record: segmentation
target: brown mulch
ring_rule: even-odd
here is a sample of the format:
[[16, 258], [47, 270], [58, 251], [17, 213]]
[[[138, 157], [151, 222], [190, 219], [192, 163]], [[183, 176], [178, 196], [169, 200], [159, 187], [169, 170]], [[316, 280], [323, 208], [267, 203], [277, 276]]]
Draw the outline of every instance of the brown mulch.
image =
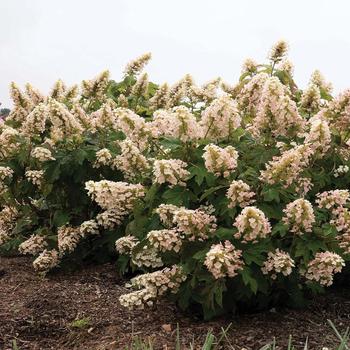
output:
[[[174, 349], [177, 323], [179, 324], [181, 340], [186, 350], [190, 343], [194, 343], [196, 348], [200, 348], [210, 328], [217, 336], [222, 328], [232, 324], [228, 332], [228, 339], [220, 349], [258, 349], [275, 338], [280, 350], [285, 347], [288, 341], [288, 334], [292, 335], [296, 348], [301, 348], [307, 337], [310, 349], [320, 349], [327, 346], [333, 349], [337, 338], [327, 323], [330, 318], [341, 332], [350, 324], [350, 290], [332, 291], [326, 295], [314, 299], [309, 307], [302, 311], [282, 309], [268, 311], [256, 314], [241, 315], [232, 319], [222, 319], [206, 322], [184, 315], [171, 303], [164, 301], [153, 308], [141, 311], [129, 311], [121, 307], [117, 298], [127, 290], [123, 286], [124, 282], [118, 278], [114, 267], [110, 264], [91, 267], [72, 273], [59, 272], [44, 278], [37, 276], [32, 269], [30, 258], [22, 257], [5, 258], [0, 256], [0, 350], [13, 349], [12, 345], [14, 340], [19, 350], [80, 349], [96, 350], [123, 349], [131, 343], [132, 336], [138, 336], [144, 339], [152, 339], [156, 349]], [[73, 320], [89, 320], [81, 326]]]

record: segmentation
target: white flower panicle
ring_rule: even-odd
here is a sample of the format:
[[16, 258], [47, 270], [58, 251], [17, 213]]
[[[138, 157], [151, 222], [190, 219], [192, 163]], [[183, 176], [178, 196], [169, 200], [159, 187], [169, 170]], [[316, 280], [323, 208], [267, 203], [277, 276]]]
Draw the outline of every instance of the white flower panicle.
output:
[[265, 85], [265, 82], [269, 79], [269, 75], [265, 73], [258, 73], [251, 78], [240, 90], [237, 97], [239, 109], [245, 112], [249, 115], [254, 116], [256, 115], [259, 104], [262, 94], [262, 90]]
[[187, 277], [183, 270], [180, 266], [174, 265], [173, 266], [164, 268], [164, 269], [150, 273], [144, 274], [131, 279], [129, 287], [139, 289], [138, 291], [129, 293], [121, 296], [119, 300], [122, 306], [131, 309], [136, 308], [143, 309], [145, 305], [152, 306], [155, 300], [169, 292], [173, 294], [177, 292], [181, 284], [185, 281]]
[[288, 44], [287, 42], [283, 40], [279, 40], [271, 49], [269, 53], [268, 57], [273, 63], [279, 62], [287, 55], [288, 51]]
[[320, 110], [321, 106], [321, 97], [320, 90], [318, 86], [314, 84], [310, 84], [303, 92], [301, 98], [300, 104], [301, 108], [305, 110], [309, 115], [317, 113]]
[[18, 212], [16, 208], [14, 207], [8, 206], [4, 206], [2, 210], [0, 212], [0, 246], [4, 244], [8, 241], [13, 237], [13, 230], [16, 224], [16, 221], [18, 217]]
[[246, 73], [253, 74], [257, 72], [257, 68], [258, 66], [257, 62], [250, 58], [247, 58], [243, 63], [241, 73], [242, 74]]
[[206, 146], [205, 145], [203, 157], [205, 161], [205, 166], [208, 171], [215, 174], [215, 176], [219, 176], [228, 177], [237, 167], [238, 153], [233, 146], [229, 146], [222, 148], [214, 144], [210, 144]]
[[276, 279], [278, 274], [283, 274], [281, 275], [287, 276], [292, 273], [292, 268], [295, 267], [295, 263], [288, 253], [280, 250], [279, 248], [274, 251], [268, 253], [268, 256], [261, 269], [264, 275], [270, 274], [272, 279]]
[[174, 215], [173, 221], [176, 226], [178, 231], [186, 238], [190, 241], [198, 240], [202, 241], [207, 239], [215, 233], [217, 225], [216, 224], [216, 218], [214, 215], [210, 215], [200, 209], [192, 210], [184, 208], [179, 208]]
[[217, 279], [225, 277], [235, 277], [238, 273], [238, 271], [242, 270], [244, 263], [241, 258], [242, 254], [242, 250], [237, 250], [232, 244], [232, 243], [227, 240], [223, 243], [220, 243], [212, 246], [206, 255], [205, 259], [204, 264], [216, 280]]
[[55, 159], [52, 155], [51, 151], [48, 149], [44, 147], [36, 147], [32, 150], [31, 155], [32, 157], [36, 159], [40, 162], [44, 162], [52, 160], [56, 160]]
[[44, 171], [42, 170], [27, 170], [25, 173], [26, 178], [33, 184], [39, 187], [41, 186], [44, 174]]
[[154, 247], [145, 245], [140, 249], [135, 249], [139, 246], [135, 246], [132, 251], [131, 259], [133, 264], [138, 267], [157, 268], [163, 266], [164, 264], [161, 258], [158, 253], [159, 253], [157, 249]]
[[236, 181], [236, 180], [232, 181], [228, 190], [226, 194], [226, 196], [229, 200], [228, 208], [233, 208], [237, 206], [243, 208], [255, 202], [254, 195], [255, 197], [255, 193], [251, 191], [250, 186], [241, 180]]
[[158, 89], [155, 93], [153, 97], [149, 100], [149, 104], [152, 110], [156, 110], [164, 108], [168, 105], [169, 97], [169, 86], [167, 83], [163, 83], [165, 84], [160, 85]]
[[91, 80], [83, 80], [82, 83], [82, 96], [86, 98], [94, 98], [100, 101], [104, 101], [106, 99], [106, 95], [105, 92], [108, 86], [109, 82], [109, 78], [110, 74], [108, 70], [101, 72], [96, 78], [95, 78]]
[[79, 229], [81, 237], [84, 237], [92, 235], [97, 235], [101, 232], [99, 232], [98, 223], [94, 220], [89, 220], [82, 222], [79, 227]]
[[12, 82], [10, 86], [10, 93], [14, 106], [14, 107], [7, 118], [7, 120], [12, 120], [21, 123], [25, 120], [27, 116], [31, 111], [34, 107], [34, 105], [32, 101], [27, 95], [23, 93], [17, 85], [13, 82]]
[[349, 172], [349, 167], [347, 165], [343, 166], [345, 165], [340, 165], [339, 167], [334, 170], [334, 177], [337, 177], [335, 178], [342, 176], [347, 173]]
[[315, 152], [316, 152], [321, 156], [325, 155], [330, 147], [331, 141], [331, 135], [329, 127], [327, 121], [323, 120], [320, 118], [312, 118], [310, 121], [311, 127], [310, 125], [310, 130], [307, 134], [305, 139], [305, 143], [310, 145], [310, 148]]
[[277, 77], [271, 77], [266, 80], [262, 89], [261, 96], [257, 110], [256, 118], [254, 118], [252, 126], [249, 129], [256, 138], [263, 134], [269, 135], [270, 133], [275, 137], [283, 135], [284, 136], [295, 136], [303, 130], [305, 124], [303, 119], [299, 114], [296, 104], [287, 94], [284, 86]]
[[165, 227], [169, 227], [173, 226], [174, 222], [174, 216], [179, 209], [184, 209], [171, 204], [161, 204], [155, 211], [159, 216], [162, 223]]
[[305, 277], [310, 280], [315, 281], [322, 285], [327, 286], [332, 285], [333, 281], [334, 274], [340, 272], [345, 264], [344, 260], [337, 254], [332, 252], [327, 251], [325, 252], [320, 252], [316, 254], [314, 259], [308, 263], [306, 272], [305, 273]]
[[49, 99], [47, 109], [48, 117], [52, 125], [50, 129], [50, 134], [51, 138], [55, 141], [60, 141], [66, 137], [70, 137], [81, 134], [83, 130], [82, 126], [77, 119], [67, 108], [64, 104], [57, 101], [53, 99]]
[[166, 160], [165, 159], [161, 160], [155, 160], [154, 163], [153, 173], [154, 177], [154, 181], [159, 184], [169, 183], [171, 188], [176, 185], [182, 186], [186, 186], [186, 180], [190, 173], [190, 172], [186, 170], [187, 164], [181, 160], [177, 159], [170, 159]]
[[282, 220], [285, 224], [289, 226], [291, 232], [301, 235], [307, 232], [312, 232], [312, 225], [316, 222], [315, 217], [312, 205], [308, 200], [301, 198], [287, 204], [286, 208], [283, 211], [285, 215]]
[[94, 168], [98, 168], [102, 166], [107, 166], [111, 165], [113, 156], [112, 155], [110, 151], [106, 148], [103, 148], [96, 152], [96, 160], [94, 164], [93, 165]]
[[134, 60], [130, 61], [127, 65], [124, 71], [125, 73], [125, 75], [134, 75], [134, 76], [139, 74], [147, 64], [150, 60], [152, 56], [151, 53], [146, 53], [142, 55]]
[[74, 251], [81, 240], [82, 238], [81, 234], [80, 229], [79, 227], [64, 226], [60, 226], [57, 231], [58, 247], [59, 253], [62, 255], [66, 253], [70, 253]]
[[300, 145], [294, 147], [291, 149], [284, 152], [279, 156], [273, 157], [272, 161], [268, 162], [266, 166], [266, 170], [261, 171], [260, 180], [271, 185], [281, 183], [284, 187], [288, 187], [292, 185], [297, 180], [304, 169], [306, 169], [309, 164], [313, 152], [309, 145]]
[[115, 242], [115, 246], [116, 250], [119, 254], [125, 254], [130, 255], [133, 249], [139, 242], [134, 236], [130, 235], [126, 235], [126, 236], [120, 238]]
[[11, 179], [13, 175], [14, 172], [10, 167], [0, 166], [0, 181], [4, 181], [6, 179]]
[[139, 97], [147, 95], [149, 82], [148, 79], [148, 75], [147, 73], [143, 73], [137, 80], [133, 87], [131, 91], [132, 94]]
[[25, 86], [26, 93], [27, 95], [30, 99], [34, 106], [45, 101], [45, 98], [39, 90], [34, 87], [29, 83], [28, 82]]
[[21, 132], [24, 136], [29, 137], [33, 137], [33, 136], [42, 134], [46, 129], [46, 122], [48, 118], [48, 111], [47, 104], [45, 103], [40, 103], [28, 114], [21, 127]]
[[59, 264], [60, 260], [58, 252], [55, 250], [45, 250], [34, 260], [33, 265], [35, 271], [43, 273], [47, 273], [48, 272]]
[[237, 239], [242, 239], [242, 242], [245, 243], [250, 242], [255, 243], [259, 240], [267, 237], [271, 231], [271, 226], [268, 220], [265, 215], [261, 210], [253, 206], [249, 206], [244, 208], [240, 214], [237, 217], [233, 225], [239, 231], [233, 236]]
[[310, 80], [310, 84], [314, 84], [315, 85], [320, 89], [324, 90], [325, 92], [329, 94], [331, 93], [333, 88], [331, 83], [327, 82], [322, 74], [319, 70], [315, 70], [312, 74]]
[[48, 244], [43, 236], [36, 234], [38, 235], [31, 235], [30, 238], [20, 244], [18, 249], [21, 254], [25, 254], [36, 255], [43, 251], [47, 248]]
[[341, 190], [337, 189], [337, 190], [326, 191], [321, 193], [316, 194], [317, 199], [316, 200], [316, 204], [317, 202], [319, 208], [322, 208], [327, 209], [332, 211], [332, 212], [336, 210], [340, 207], [342, 207], [349, 202], [350, 198], [350, 192], [347, 190]]
[[140, 150], [130, 139], [127, 139], [118, 143], [121, 149], [121, 154], [115, 157], [112, 163], [113, 167], [118, 169], [124, 173], [126, 179], [133, 180], [141, 176], [146, 173], [150, 170], [150, 166], [149, 162], [146, 157], [142, 154]]
[[234, 130], [241, 126], [241, 117], [238, 110], [236, 102], [231, 98], [227, 95], [223, 95], [214, 100], [202, 113], [200, 124], [202, 131], [202, 137], [212, 140], [219, 140], [228, 139], [231, 135]]
[[152, 130], [151, 125], [145, 121], [144, 117], [141, 117], [132, 111], [128, 109], [124, 108], [116, 108], [115, 112], [117, 119], [117, 123], [118, 127], [128, 138], [134, 142], [141, 151], [145, 150], [148, 146], [148, 142], [152, 135]]
[[162, 230], [154, 230], [150, 231], [147, 235], [147, 239], [150, 243], [151, 246], [162, 252], [171, 251], [178, 253], [180, 250], [182, 245], [182, 241], [179, 232], [175, 229], [164, 229]]
[[139, 184], [130, 184], [123, 182], [115, 182], [107, 180], [102, 180], [98, 182], [90, 181], [86, 182], [85, 187], [88, 192], [88, 195], [105, 211], [97, 215], [96, 217], [98, 224], [106, 228], [112, 228], [120, 224], [126, 215], [128, 215], [133, 208], [136, 200], [144, 196], [144, 187]]

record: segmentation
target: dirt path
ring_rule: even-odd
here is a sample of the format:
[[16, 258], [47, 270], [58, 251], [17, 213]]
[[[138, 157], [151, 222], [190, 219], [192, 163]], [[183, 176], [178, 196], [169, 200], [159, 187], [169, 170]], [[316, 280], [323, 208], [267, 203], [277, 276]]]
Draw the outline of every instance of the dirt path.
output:
[[[280, 310], [250, 315], [243, 315], [235, 319], [222, 319], [207, 323], [191, 319], [177, 310], [172, 304], [164, 301], [152, 309], [130, 312], [121, 307], [118, 302], [118, 297], [125, 292], [123, 281], [119, 280], [112, 265], [106, 265], [88, 268], [69, 274], [58, 273], [42, 280], [32, 270], [30, 259], [22, 257], [0, 258], [0, 349], [12, 349], [11, 343], [15, 339], [19, 350], [80, 349], [99, 350], [122, 349], [129, 344], [132, 334], [145, 338], [150, 337], [155, 340], [156, 349], [173, 349], [177, 323], [179, 324], [181, 339], [187, 346], [193, 341], [199, 345], [204, 339], [209, 328], [215, 333], [232, 322], [229, 334], [229, 341], [237, 348], [256, 349], [270, 341], [275, 336], [278, 344], [286, 345], [288, 334], [292, 334], [296, 345], [304, 342], [307, 336], [312, 349], [319, 349], [323, 346], [331, 346], [336, 337], [326, 322], [327, 318], [333, 320], [340, 331], [350, 325], [350, 290], [343, 293], [330, 292], [327, 296], [316, 298], [308, 309], [302, 312], [294, 310]], [[163, 326], [171, 324], [171, 330]]]

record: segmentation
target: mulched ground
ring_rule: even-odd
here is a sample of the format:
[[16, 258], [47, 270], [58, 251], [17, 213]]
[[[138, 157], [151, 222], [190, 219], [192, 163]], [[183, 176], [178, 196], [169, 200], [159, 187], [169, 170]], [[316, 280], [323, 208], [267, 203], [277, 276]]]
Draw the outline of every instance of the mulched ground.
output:
[[[127, 311], [118, 304], [118, 297], [125, 292], [124, 282], [118, 279], [114, 268], [110, 264], [92, 267], [72, 273], [59, 272], [44, 279], [36, 275], [32, 269], [30, 259], [24, 257], [0, 258], [0, 349], [12, 349], [11, 343], [15, 340], [19, 350], [79, 349], [90, 350], [125, 349], [130, 343], [133, 335], [146, 339], [153, 339], [156, 349], [173, 349], [176, 335], [176, 325], [179, 324], [181, 339], [186, 349], [192, 341], [199, 348], [210, 328], [218, 335], [221, 328], [233, 323], [227, 335], [229, 339], [220, 349], [231, 349], [231, 345], [238, 349], [258, 349], [275, 337], [280, 350], [286, 345], [290, 333], [293, 337], [295, 345], [301, 347], [307, 337], [311, 349], [321, 349], [324, 345], [332, 348], [337, 339], [327, 323], [327, 318], [332, 320], [341, 332], [350, 324], [350, 291], [331, 292], [325, 296], [316, 298], [306, 310], [302, 311], [281, 309], [256, 314], [242, 315], [233, 319], [221, 319], [209, 322], [193, 319], [181, 313], [173, 304], [163, 301], [154, 308], [141, 311]], [[74, 327], [73, 321], [78, 319], [89, 319], [88, 323], [82, 327]]]

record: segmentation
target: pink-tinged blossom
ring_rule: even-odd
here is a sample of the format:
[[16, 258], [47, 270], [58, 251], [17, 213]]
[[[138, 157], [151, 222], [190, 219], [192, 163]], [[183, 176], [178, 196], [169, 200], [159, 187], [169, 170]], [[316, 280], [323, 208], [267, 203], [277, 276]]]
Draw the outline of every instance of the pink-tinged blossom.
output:
[[183, 237], [191, 241], [197, 240], [202, 241], [207, 239], [215, 233], [216, 229], [216, 217], [205, 212], [199, 209], [193, 210], [182, 208], [175, 212], [173, 221], [176, 226], [178, 231], [183, 235]]
[[227, 95], [223, 95], [213, 101], [202, 113], [200, 124], [202, 131], [202, 137], [212, 140], [221, 140], [226, 139], [230, 137], [233, 131], [239, 127], [241, 123], [241, 117], [237, 108], [236, 102]]
[[233, 236], [237, 239], [242, 239], [242, 242], [245, 243], [250, 242], [255, 243], [259, 240], [267, 237], [271, 231], [271, 226], [268, 220], [263, 212], [259, 209], [250, 205], [249, 207], [245, 207], [242, 211], [237, 217], [233, 225], [239, 231]]
[[208, 171], [212, 173], [216, 176], [220, 176], [227, 177], [237, 168], [238, 153], [233, 146], [229, 146], [222, 148], [214, 144], [210, 144], [204, 147], [204, 151], [205, 151], [202, 157], [205, 161], [205, 166]]
[[186, 186], [186, 180], [190, 173], [186, 170], [187, 164], [181, 160], [177, 159], [165, 159], [163, 160], [155, 160], [154, 163], [153, 173], [155, 182], [159, 184], [169, 183], [171, 187], [177, 185], [182, 186]]
[[295, 265], [294, 261], [287, 252], [281, 251], [279, 248], [274, 251], [268, 253], [268, 256], [261, 269], [264, 275], [270, 274], [272, 279], [276, 279], [278, 274], [284, 274], [282, 275], [287, 276], [292, 273], [292, 269]]
[[289, 226], [290, 231], [299, 235], [312, 231], [312, 226], [315, 222], [315, 217], [312, 205], [309, 201], [301, 198], [287, 204], [286, 208], [283, 211], [285, 215], [282, 220], [285, 224]]
[[291, 149], [284, 152], [279, 156], [273, 157], [272, 161], [268, 162], [266, 166], [266, 170], [261, 171], [260, 180], [266, 183], [271, 184], [281, 184], [285, 187], [288, 187], [297, 181], [302, 171], [308, 167], [313, 151], [308, 145], [300, 145], [294, 147]]
[[232, 208], [236, 206], [241, 206], [239, 207], [243, 208], [255, 202], [254, 195], [255, 197], [255, 193], [251, 191], [250, 186], [241, 180], [236, 181], [235, 179], [234, 181], [232, 181], [228, 190], [226, 196], [229, 200], [229, 205], [227, 207]]
[[310, 280], [315, 281], [323, 285], [328, 286], [332, 285], [333, 281], [334, 274], [340, 272], [345, 264], [344, 260], [337, 254], [332, 252], [327, 251], [325, 252], [321, 252], [316, 254], [314, 259], [308, 263], [306, 272], [305, 273], [305, 277]]
[[226, 240], [224, 243], [220, 243], [215, 245], [212, 245], [205, 258], [204, 264], [216, 280], [217, 279], [225, 277], [235, 277], [238, 273], [238, 271], [242, 270], [244, 263], [241, 257], [242, 255], [242, 251], [235, 248], [232, 243]]

